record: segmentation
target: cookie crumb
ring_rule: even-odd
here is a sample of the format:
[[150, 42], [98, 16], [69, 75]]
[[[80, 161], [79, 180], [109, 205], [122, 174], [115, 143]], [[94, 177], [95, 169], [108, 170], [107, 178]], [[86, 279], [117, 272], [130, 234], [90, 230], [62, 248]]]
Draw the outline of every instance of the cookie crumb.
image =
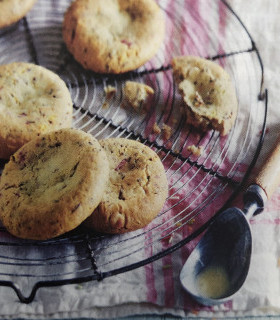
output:
[[169, 140], [171, 136], [172, 132], [172, 128], [168, 125], [167, 124], [163, 124], [162, 129], [163, 137], [165, 140]]
[[175, 125], [179, 122], [178, 121], [176, 118], [172, 118], [171, 121], [172, 124]]
[[108, 102], [105, 101], [102, 105], [102, 109], [108, 109], [109, 107], [109, 106]]
[[136, 82], [134, 81], [126, 81], [123, 90], [124, 98], [127, 103], [134, 108], [134, 110], [138, 112], [143, 109], [143, 104], [147, 101], [148, 97], [154, 95], [154, 89], [149, 86], [145, 84]]
[[162, 133], [161, 132], [161, 130], [158, 124], [155, 122], [152, 128], [153, 132], [153, 133], [158, 134]]
[[191, 218], [187, 223], [189, 225], [193, 225], [195, 222], [195, 218]]
[[105, 87], [104, 86], [104, 91], [106, 95], [107, 100], [108, 99], [111, 99], [116, 93], [116, 88], [110, 85], [109, 85]]
[[203, 148], [202, 146], [196, 147], [198, 146], [192, 145], [191, 145], [187, 147], [187, 151], [190, 151], [193, 155], [198, 156], [200, 156], [202, 154]]

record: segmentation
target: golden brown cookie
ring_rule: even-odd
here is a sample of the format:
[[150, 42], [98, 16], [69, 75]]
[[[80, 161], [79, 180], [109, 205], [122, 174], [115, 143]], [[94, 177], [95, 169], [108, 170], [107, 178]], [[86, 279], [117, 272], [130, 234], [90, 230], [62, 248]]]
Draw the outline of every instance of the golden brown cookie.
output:
[[0, 28], [6, 27], [18, 21], [26, 15], [28, 11], [30, 11], [33, 6], [37, 0], [1, 0], [0, 3]]
[[236, 118], [238, 105], [234, 86], [228, 73], [220, 66], [212, 61], [197, 57], [191, 56], [182, 56], [173, 58], [172, 65], [174, 78], [177, 85], [182, 96], [188, 123], [203, 130], [213, 129], [218, 131], [223, 135], [227, 135], [234, 123]]
[[96, 139], [89, 134], [79, 130], [71, 129], [62, 129], [41, 136], [28, 142], [13, 155], [5, 167], [0, 180], [0, 217], [3, 224], [11, 234], [21, 238], [42, 240], [52, 238], [60, 235], [75, 228], [92, 213], [100, 201], [108, 181], [109, 168], [106, 154]]
[[139, 142], [127, 139], [117, 138], [100, 140], [100, 143], [107, 155], [110, 169], [109, 177], [109, 181], [101, 202], [97, 208], [89, 218], [85, 222], [86, 226], [90, 227], [100, 232], [116, 234], [135, 230], [144, 227], [155, 218], [162, 208], [166, 199], [168, 190], [168, 184], [164, 168], [159, 157], [153, 150]]
[[138, 68], [155, 55], [163, 40], [165, 27], [165, 22], [163, 13], [154, 0], [76, 0], [71, 5], [65, 14], [63, 26], [63, 37], [68, 49], [73, 55], [76, 60], [85, 68], [100, 73], [123, 73]]
[[62, 79], [53, 72], [43, 67], [29, 63], [19, 62], [15, 62], [7, 65], [0, 65], [0, 158], [7, 158], [17, 150], [25, 143], [39, 135], [55, 130], [72, 126], [72, 102], [70, 93]]

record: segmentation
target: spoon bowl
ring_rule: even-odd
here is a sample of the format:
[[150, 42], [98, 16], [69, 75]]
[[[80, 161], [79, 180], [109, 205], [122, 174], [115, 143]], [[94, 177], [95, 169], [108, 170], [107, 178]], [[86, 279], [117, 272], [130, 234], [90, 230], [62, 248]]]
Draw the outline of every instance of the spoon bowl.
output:
[[218, 215], [210, 225], [208, 229], [196, 247], [192, 252], [181, 271], [180, 276], [180, 280], [184, 289], [194, 297], [199, 302], [205, 305], [211, 305], [218, 304], [230, 299], [233, 294], [241, 288], [246, 278], [249, 269], [252, 246], [252, 239], [250, 226], [243, 212], [237, 208], [230, 208]]

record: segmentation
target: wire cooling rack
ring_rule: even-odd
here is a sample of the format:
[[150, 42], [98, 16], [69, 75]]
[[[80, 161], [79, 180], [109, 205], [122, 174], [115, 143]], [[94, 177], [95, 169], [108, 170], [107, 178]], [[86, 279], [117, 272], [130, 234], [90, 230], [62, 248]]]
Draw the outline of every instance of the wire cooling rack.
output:
[[[253, 39], [239, 18], [225, 1], [201, 0], [158, 0], [159, 4], [165, 13], [167, 26], [165, 40], [157, 55], [138, 70], [121, 75], [99, 75], [84, 70], [69, 54], [62, 40], [61, 27], [64, 14], [71, 0], [39, 0], [30, 13], [15, 25], [0, 31], [0, 64], [16, 61], [32, 62], [48, 68], [60, 75], [70, 90], [74, 105], [74, 127], [89, 132], [99, 139], [106, 137], [124, 137], [141, 141], [155, 150], [164, 164], [169, 183], [169, 195], [163, 210], [153, 222], [143, 229], [122, 235], [108, 236], [79, 228], [58, 238], [46, 241], [30, 241], [17, 239], [8, 234], [4, 228], [0, 228], [0, 285], [13, 288], [21, 302], [30, 303], [40, 287], [45, 287], [99, 280], [140, 267], [164, 256], [187, 244], [205, 229], [213, 216], [233, 199], [253, 167], [259, 154], [265, 130], [267, 107], [267, 94], [263, 87], [263, 65]], [[230, 74], [235, 84], [239, 103], [237, 121], [228, 136], [222, 137], [215, 131], [201, 133], [185, 125], [185, 117], [180, 106], [180, 100], [173, 81], [170, 63], [173, 56], [190, 54], [212, 59], [223, 66]], [[126, 107], [122, 91], [123, 85], [128, 79], [148, 84], [155, 89], [155, 95], [148, 105], [146, 113], [140, 114]], [[161, 129], [166, 125], [172, 129], [170, 137], [154, 133], [152, 127], [155, 122]], [[114, 97], [108, 97], [103, 89], [110, 85], [117, 89]], [[193, 145], [201, 149], [201, 154], [192, 154], [188, 147]]]

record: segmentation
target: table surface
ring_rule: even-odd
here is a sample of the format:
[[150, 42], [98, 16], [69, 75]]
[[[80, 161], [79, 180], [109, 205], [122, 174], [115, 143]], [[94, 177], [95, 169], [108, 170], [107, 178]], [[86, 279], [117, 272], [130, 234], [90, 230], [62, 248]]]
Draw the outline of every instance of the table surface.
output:
[[[272, 38], [267, 32], [269, 31], [273, 32], [273, 20], [270, 25], [263, 23], [256, 23], [258, 15], [256, 11], [260, 14], [262, 13], [260, 8], [264, 6], [264, 2], [258, 1], [240, 0], [227, 0], [237, 12], [246, 25], [249, 26], [249, 31], [253, 36], [263, 58], [266, 70], [267, 80], [269, 81], [273, 79], [272, 70], [274, 73], [274, 66], [279, 71], [280, 62], [275, 61], [273, 64], [271, 61], [269, 51], [277, 50], [277, 39]], [[257, 319], [261, 320], [270, 319], [280, 319], [280, 316], [275, 315], [252, 317], [253, 316], [243, 317], [208, 317], [198, 317], [195, 313], [190, 315], [187, 317], [180, 317], [169, 315], [139, 315], [116, 318], [113, 319], [122, 320], [157, 320], [162, 319], [166, 320], [183, 319], [233, 319], [231, 320]], [[276, 97], [279, 97], [280, 85], [278, 84], [269, 87], [269, 83], [268, 81], [265, 86], [269, 88], [269, 98], [272, 110], [274, 105], [278, 104]], [[274, 13], [269, 10], [268, 11], [269, 6], [274, 4], [279, 1], [272, 0], [268, 0], [265, 2], [266, 6], [262, 9], [270, 12], [271, 20]], [[276, 120], [279, 120], [279, 111], [275, 121], [271, 115], [276, 115], [270, 112], [268, 122], [270, 124], [270, 128], [274, 126]], [[2, 319], [6, 316], [1, 316], [1, 300], [0, 302], [0, 318]], [[280, 28], [278, 27], [279, 32], [277, 34], [275, 29], [275, 35], [280, 34]], [[73, 319], [79, 320], [78, 316]], [[36, 319], [36, 316], [32, 316], [33, 319]], [[26, 314], [25, 319], [29, 318]], [[270, 146], [270, 142], [266, 145]], [[269, 134], [272, 134], [271, 129]], [[95, 317], [90, 319], [95, 320]], [[106, 320], [104, 319], [99, 319], [97, 320]], [[279, 127], [279, 121], [278, 123], [278, 129]], [[280, 195], [279, 191], [277, 195]]]

